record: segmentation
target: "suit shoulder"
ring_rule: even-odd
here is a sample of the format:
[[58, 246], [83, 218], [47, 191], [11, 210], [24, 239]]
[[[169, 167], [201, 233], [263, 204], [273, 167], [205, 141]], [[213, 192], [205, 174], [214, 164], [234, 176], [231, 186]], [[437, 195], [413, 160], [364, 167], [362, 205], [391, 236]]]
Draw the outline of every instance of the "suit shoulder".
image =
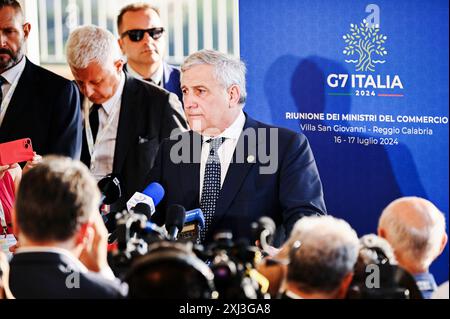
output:
[[145, 94], [143, 93], [153, 96], [159, 96], [165, 98], [169, 96], [170, 92], [160, 87], [147, 82], [143, 80], [128, 76], [127, 81], [130, 86], [134, 87], [138, 90], [139, 94]]
[[303, 139], [301, 140], [306, 139], [306, 137], [303, 133], [299, 132], [296, 132], [290, 129], [284, 127], [278, 126], [273, 125], [265, 123], [259, 121], [255, 121], [256, 123], [257, 128], [261, 128], [266, 129], [270, 132], [270, 129], [275, 129], [278, 131], [278, 135], [282, 138], [285, 139], [298, 138]]
[[[49, 70], [37, 65], [33, 64], [30, 61], [30, 67], [31, 71], [35, 77], [38, 81], [43, 83], [47, 83], [51, 82], [53, 86], [54, 85], [59, 86], [74, 85], [73, 82], [68, 79], [61, 76]], [[54, 89], [54, 87], [51, 88]]]

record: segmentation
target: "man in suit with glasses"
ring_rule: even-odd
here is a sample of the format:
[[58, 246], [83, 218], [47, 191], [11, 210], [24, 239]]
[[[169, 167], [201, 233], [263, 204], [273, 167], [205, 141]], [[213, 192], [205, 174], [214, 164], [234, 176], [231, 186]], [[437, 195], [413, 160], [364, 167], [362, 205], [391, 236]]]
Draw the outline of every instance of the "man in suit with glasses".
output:
[[177, 95], [180, 101], [182, 101], [182, 95], [180, 87], [180, 72], [178, 68], [165, 62], [163, 59], [165, 52], [166, 43], [164, 34], [165, 30], [162, 25], [158, 9], [157, 9], [146, 3], [138, 3], [128, 5], [121, 10], [117, 21], [120, 37], [118, 41], [123, 54], [128, 57], [128, 62], [125, 68], [129, 74], [157, 85]]

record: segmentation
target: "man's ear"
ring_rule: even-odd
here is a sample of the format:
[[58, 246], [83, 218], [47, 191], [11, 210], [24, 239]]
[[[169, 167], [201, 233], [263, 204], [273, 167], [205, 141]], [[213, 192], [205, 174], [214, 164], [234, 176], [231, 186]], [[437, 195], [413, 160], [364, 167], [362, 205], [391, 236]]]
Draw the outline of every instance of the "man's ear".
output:
[[121, 50], [122, 54], [125, 54], [123, 46], [123, 41], [120, 37], [118, 40], [118, 43]]
[[117, 72], [120, 74], [120, 71], [121, 73], [124, 65], [124, 61], [121, 59], [119, 59], [115, 61], [114, 64], [115, 67]]
[[232, 108], [239, 106], [239, 101], [241, 97], [241, 90], [239, 86], [237, 85], [232, 85], [228, 90], [229, 103], [229, 107]]
[[386, 231], [382, 228], [378, 228], [378, 236], [384, 239], [386, 239]]
[[441, 244], [439, 252], [437, 256], [436, 257], [440, 255], [443, 251], [444, 250], [448, 240], [448, 237], [446, 233], [445, 232], [441, 241]]
[[24, 38], [27, 39], [31, 30], [31, 24], [29, 23], [25, 23], [23, 26]]
[[353, 278], [353, 272], [351, 272], [347, 274], [342, 281], [338, 291], [337, 298], [339, 299], [343, 299], [346, 297], [347, 293], [348, 290]]

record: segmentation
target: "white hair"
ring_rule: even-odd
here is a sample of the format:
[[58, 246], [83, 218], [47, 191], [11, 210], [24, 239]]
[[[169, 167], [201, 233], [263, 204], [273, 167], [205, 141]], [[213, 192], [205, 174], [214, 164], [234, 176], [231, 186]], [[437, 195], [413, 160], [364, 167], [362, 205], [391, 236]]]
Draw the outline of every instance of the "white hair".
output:
[[[384, 229], [388, 240], [396, 253], [414, 263], [419, 265], [423, 268], [428, 268], [438, 254], [441, 246], [442, 240], [445, 235], [445, 217], [434, 204], [425, 199], [417, 197], [404, 197], [393, 201], [384, 209], [379, 220], [379, 229]], [[420, 223], [414, 223], [410, 221], [414, 217], [420, 219]]]
[[239, 104], [243, 105], [245, 103], [247, 95], [246, 86], [246, 66], [241, 60], [214, 50], [202, 50], [189, 55], [181, 66], [181, 72], [184, 72], [197, 65], [210, 65], [214, 67], [215, 73], [215, 77], [224, 88], [227, 89], [233, 85], [237, 85], [240, 89], [240, 97]]
[[291, 244], [290, 249], [290, 262], [288, 268], [287, 278], [289, 282], [294, 284], [301, 290], [307, 292], [319, 292], [332, 293], [338, 289], [346, 275], [352, 273], [358, 256], [359, 248], [359, 242], [357, 234], [346, 221], [329, 216], [311, 216], [300, 219], [295, 225], [289, 240], [287, 243]]
[[77, 68], [84, 69], [93, 61], [103, 64], [112, 58], [112, 61], [118, 61], [121, 57], [121, 52], [117, 41], [111, 32], [105, 29], [92, 25], [88, 25], [79, 27], [72, 31], [67, 42], [67, 60], [70, 66]]

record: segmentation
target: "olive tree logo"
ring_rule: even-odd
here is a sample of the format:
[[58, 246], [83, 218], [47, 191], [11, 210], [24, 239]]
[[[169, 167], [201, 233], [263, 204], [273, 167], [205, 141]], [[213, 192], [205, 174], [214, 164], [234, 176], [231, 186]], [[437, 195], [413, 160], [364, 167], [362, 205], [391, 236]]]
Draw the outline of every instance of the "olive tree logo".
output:
[[381, 64], [385, 63], [385, 60], [376, 60], [376, 56], [383, 57], [388, 53], [384, 45], [384, 44], [388, 37], [380, 33], [379, 24], [369, 24], [365, 18], [359, 26], [356, 24], [350, 24], [350, 32], [343, 36], [346, 46], [342, 52], [347, 56], [351, 56], [358, 54], [358, 60], [345, 60], [346, 63], [351, 63], [355, 64], [356, 71], [375, 71], [375, 64]]

